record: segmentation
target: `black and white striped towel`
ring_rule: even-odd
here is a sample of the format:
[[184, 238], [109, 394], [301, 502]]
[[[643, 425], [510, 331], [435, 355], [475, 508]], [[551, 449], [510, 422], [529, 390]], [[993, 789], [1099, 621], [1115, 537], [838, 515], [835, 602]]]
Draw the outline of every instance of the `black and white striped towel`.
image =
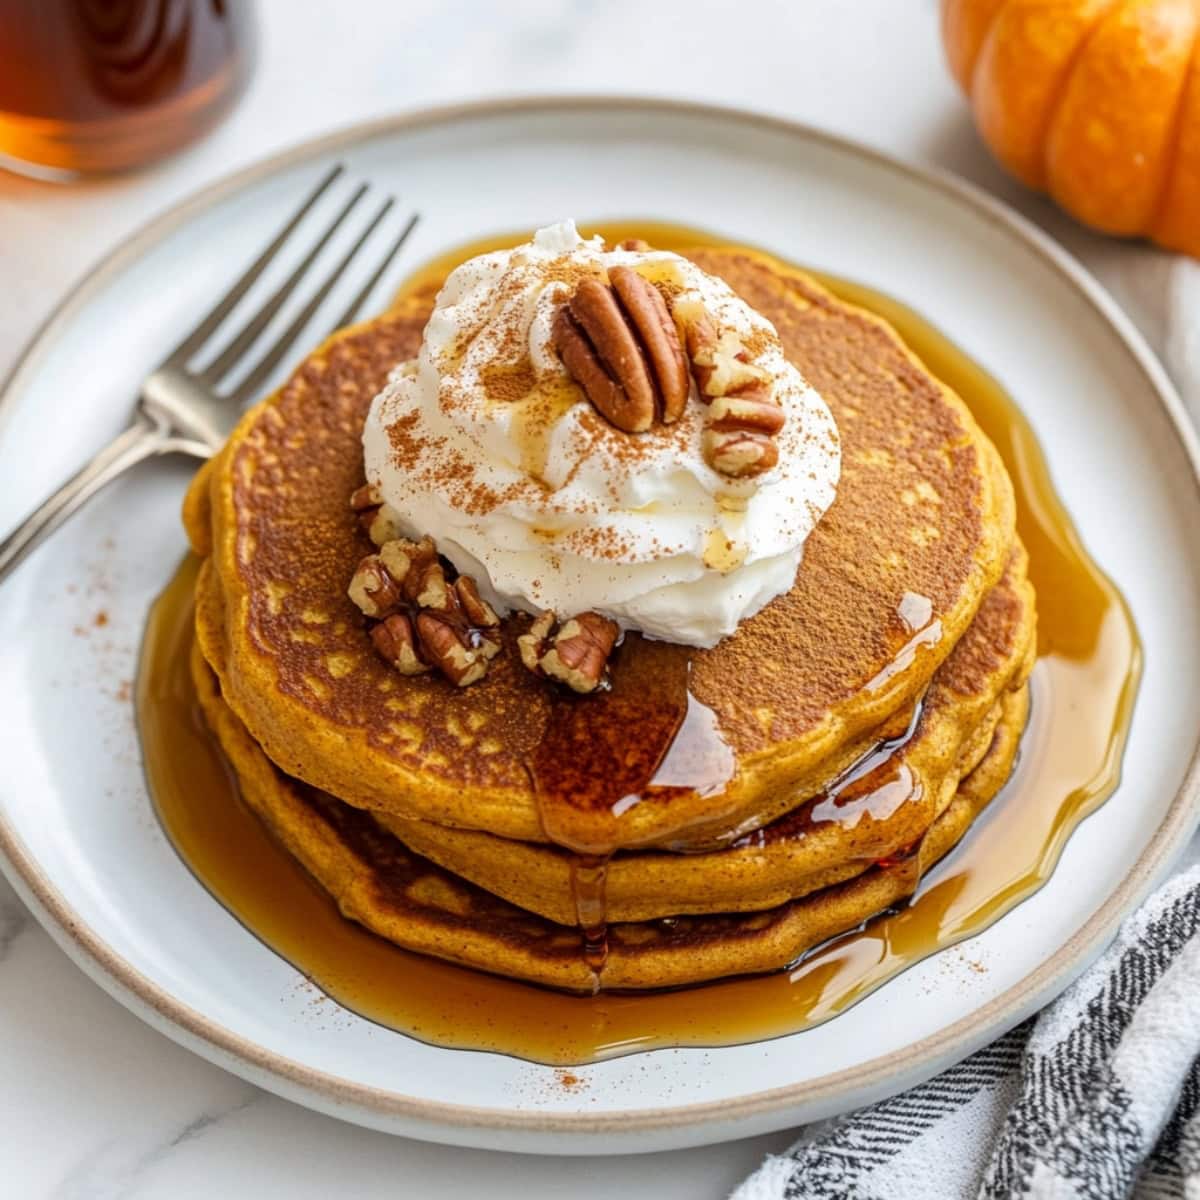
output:
[[1043, 1013], [928, 1083], [850, 1115], [809, 1127], [787, 1153], [770, 1159], [734, 1193], [734, 1200], [945, 1200], [977, 1196], [987, 1200], [1095, 1200], [1131, 1196], [1141, 1200], [1200, 1200], [1200, 865], [1171, 880], [1124, 924], [1115, 942], [1094, 966]]

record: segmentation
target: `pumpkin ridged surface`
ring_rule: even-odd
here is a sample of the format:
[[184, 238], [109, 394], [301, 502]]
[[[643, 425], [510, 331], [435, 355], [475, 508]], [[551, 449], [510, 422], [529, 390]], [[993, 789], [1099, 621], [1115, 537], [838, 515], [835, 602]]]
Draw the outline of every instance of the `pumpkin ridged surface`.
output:
[[1175, 144], [1169, 173], [1151, 234], [1163, 246], [1200, 257], [1200, 36], [1195, 44], [1176, 119]]
[[1065, 5], [1061, 0], [1012, 0], [998, 13], [979, 56], [971, 95], [979, 130], [997, 158], [1022, 181], [1043, 191], [1047, 186], [1045, 144], [1046, 132], [1071, 78], [1072, 70], [1100, 22], [1114, 6], [1115, 0], [1079, 0]]
[[1193, 0], [1125, 0], [1103, 19], [1073, 70], [1047, 135], [1046, 158], [1048, 188], [1053, 198], [1086, 223], [1113, 234], [1147, 233], [1158, 207], [1168, 172], [1177, 110], [1191, 56], [1198, 18]]
[[970, 96], [972, 79], [980, 50], [996, 15], [1006, 0], [943, 0], [941, 11], [942, 36], [952, 74], [964, 92]]

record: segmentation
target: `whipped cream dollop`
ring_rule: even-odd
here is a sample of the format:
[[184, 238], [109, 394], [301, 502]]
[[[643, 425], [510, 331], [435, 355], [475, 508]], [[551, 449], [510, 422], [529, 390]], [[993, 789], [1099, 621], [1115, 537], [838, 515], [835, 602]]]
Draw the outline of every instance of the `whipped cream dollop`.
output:
[[[607, 249], [600, 238], [585, 240], [568, 221], [539, 230], [530, 243], [473, 258], [452, 271], [437, 297], [417, 358], [399, 365], [371, 407], [364, 431], [365, 473], [412, 536], [430, 534], [459, 571], [473, 575], [484, 596], [501, 612], [553, 610], [563, 618], [592, 609], [653, 638], [701, 646], [713, 645], [794, 583], [806, 538], [834, 499], [841, 464], [838, 431], [827, 405], [785, 358], [775, 328], [720, 281], [673, 252]], [[583, 276], [599, 277], [618, 263], [629, 266], [661, 288], [671, 304], [700, 301], [720, 329], [738, 332], [753, 362], [768, 372], [785, 415], [776, 467], [752, 480], [732, 480], [707, 466], [702, 447], [704, 407], [694, 393], [680, 421], [632, 436], [607, 423], [568, 376], [552, 344], [553, 317]]]

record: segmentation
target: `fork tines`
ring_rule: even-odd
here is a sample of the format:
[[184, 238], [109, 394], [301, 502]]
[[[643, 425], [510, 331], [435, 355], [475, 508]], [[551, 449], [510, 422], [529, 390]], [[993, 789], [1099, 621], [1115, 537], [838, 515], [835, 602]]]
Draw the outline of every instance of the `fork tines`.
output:
[[[356, 187], [304, 251], [296, 266], [223, 346], [193, 377], [213, 391], [240, 365], [303, 282], [339, 232], [352, 226], [350, 219], [370, 188], [363, 182]], [[171, 353], [163, 365], [183, 368], [207, 343], [280, 255], [301, 226], [347, 171], [340, 162], [327, 172], [266, 247], [192, 331]], [[320, 281], [298, 311], [227, 395], [239, 403], [251, 400], [301, 335], [307, 330], [331, 292], [356, 261], [396, 204], [394, 196], [385, 196], [351, 244]], [[412, 214], [380, 256], [365, 281], [336, 319], [311, 340], [317, 341], [353, 321], [418, 222], [418, 215]]]

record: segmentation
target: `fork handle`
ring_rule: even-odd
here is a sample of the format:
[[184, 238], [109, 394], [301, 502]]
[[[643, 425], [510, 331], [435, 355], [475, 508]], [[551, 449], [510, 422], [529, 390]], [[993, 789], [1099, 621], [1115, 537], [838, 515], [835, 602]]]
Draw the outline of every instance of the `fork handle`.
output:
[[108, 484], [138, 462], [174, 447], [166, 429], [139, 413], [132, 424], [25, 518], [0, 545], [0, 585], [26, 555]]

